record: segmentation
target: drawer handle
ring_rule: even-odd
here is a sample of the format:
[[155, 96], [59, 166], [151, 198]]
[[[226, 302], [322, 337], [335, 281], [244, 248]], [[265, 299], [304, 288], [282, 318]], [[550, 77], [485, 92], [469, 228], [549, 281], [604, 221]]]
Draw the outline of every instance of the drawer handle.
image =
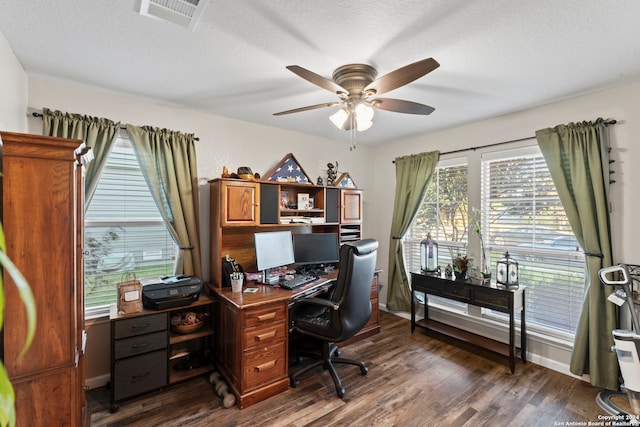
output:
[[274, 312], [273, 312], [257, 316], [257, 320], [262, 321], [271, 320], [276, 318], [276, 313]]
[[146, 343], [141, 343], [137, 344], [134, 344], [132, 347], [132, 348], [137, 350], [138, 349], [144, 348], [148, 346], [150, 344]]
[[261, 371], [274, 368], [276, 364], [276, 360], [272, 360], [272, 361], [259, 365], [255, 366], [254, 369], [255, 372], [261, 372]]
[[141, 329], [149, 327], [152, 324], [148, 323], [142, 323], [138, 324], [134, 324], [132, 325], [132, 329]]
[[255, 341], [258, 342], [270, 339], [275, 337], [277, 332], [278, 331], [274, 330], [269, 332], [257, 335], [254, 336]]
[[147, 371], [141, 374], [131, 376], [133, 381], [138, 381], [143, 379], [152, 373], [149, 371]]

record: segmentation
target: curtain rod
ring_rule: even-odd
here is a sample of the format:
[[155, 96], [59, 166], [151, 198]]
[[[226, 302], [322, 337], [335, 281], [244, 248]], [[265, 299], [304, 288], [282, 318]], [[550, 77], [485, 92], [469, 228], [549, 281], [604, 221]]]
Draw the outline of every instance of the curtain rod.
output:
[[[32, 112], [31, 115], [34, 117], [39, 118], [43, 118], [43, 113], [36, 112]], [[126, 130], [126, 126], [120, 126], [121, 131], [122, 130]], [[194, 140], [197, 141], [201, 140], [199, 138], [194, 136]]]
[[[454, 154], [457, 153], [469, 151], [475, 151], [479, 149], [486, 148], [508, 144], [519, 142], [535, 138], [535, 136], [526, 137], [512, 140], [511, 140], [479, 146], [449, 151], [440, 153], [440, 155]], [[612, 125], [618, 122], [614, 119], [607, 119], [602, 122], [606, 125]], [[395, 164], [395, 159], [391, 162]]]

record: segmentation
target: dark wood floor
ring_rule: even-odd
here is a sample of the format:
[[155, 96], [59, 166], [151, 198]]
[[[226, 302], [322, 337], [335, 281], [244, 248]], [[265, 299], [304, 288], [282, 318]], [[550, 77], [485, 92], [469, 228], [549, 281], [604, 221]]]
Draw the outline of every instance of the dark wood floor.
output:
[[103, 388], [88, 392], [88, 404], [92, 410], [91, 426], [388, 426], [550, 426], [597, 420], [602, 412], [594, 400], [599, 390], [584, 382], [531, 363], [523, 365], [520, 361], [513, 376], [504, 363], [495, 362], [458, 347], [427, 336], [422, 332], [411, 334], [409, 320], [381, 312], [382, 333], [344, 348], [343, 356], [364, 360], [370, 369], [368, 375], [362, 376], [356, 366], [339, 366], [338, 371], [348, 392], [344, 399], [337, 398], [329, 373], [311, 372], [302, 377], [300, 386], [242, 410], [235, 407], [226, 409], [205, 378], [196, 378], [161, 391], [122, 403], [118, 412], [111, 414], [109, 410], [109, 391]]

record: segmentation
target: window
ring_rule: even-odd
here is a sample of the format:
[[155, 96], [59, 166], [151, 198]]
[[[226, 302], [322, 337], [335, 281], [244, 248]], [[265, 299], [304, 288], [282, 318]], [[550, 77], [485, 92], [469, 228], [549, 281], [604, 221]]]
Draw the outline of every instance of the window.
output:
[[[452, 258], [458, 253], [465, 253], [468, 240], [468, 190], [468, 183], [474, 183], [480, 190], [480, 208], [484, 243], [494, 281], [496, 264], [506, 251], [519, 263], [520, 284], [527, 286], [527, 324], [529, 329], [570, 342], [575, 331], [582, 306], [585, 278], [584, 254], [572, 231], [543, 157], [537, 146], [487, 153], [481, 155], [481, 168], [472, 168], [481, 176], [468, 176], [468, 166], [459, 159], [440, 160], [418, 213], [403, 241], [405, 263], [408, 271], [418, 271], [420, 267], [419, 243], [430, 232], [439, 245], [439, 265], [443, 267], [452, 263]], [[445, 308], [464, 309], [466, 305], [448, 300], [429, 298]], [[482, 310], [482, 315], [492, 319], [506, 322], [506, 315], [490, 310]]]
[[483, 219], [484, 238], [491, 255], [491, 265], [495, 266], [496, 261], [507, 251], [519, 264], [520, 283], [527, 285], [527, 325], [570, 334], [574, 334], [582, 305], [585, 277], [584, 254], [573, 234], [544, 159], [537, 146], [529, 148], [505, 151], [482, 155], [482, 212], [488, 212]]
[[[431, 231], [432, 238], [438, 242], [438, 264], [444, 267], [448, 264], [452, 264], [453, 259], [457, 254], [466, 252], [467, 237], [467, 211], [468, 207], [467, 172], [467, 165], [459, 159], [451, 161], [441, 161], [435, 171], [417, 215], [403, 239], [405, 267], [410, 271], [419, 271], [421, 267], [420, 262], [420, 242]], [[430, 300], [438, 302], [461, 309], [466, 309], [466, 304], [431, 296]]]
[[137, 278], [169, 276], [173, 274], [177, 251], [177, 248], [164, 223], [152, 198], [132, 147], [128, 139], [118, 137], [101, 175], [100, 180], [85, 216], [84, 266], [85, 270], [85, 304], [87, 317], [107, 314], [109, 305], [116, 302], [116, 286], [127, 272], [135, 273]]

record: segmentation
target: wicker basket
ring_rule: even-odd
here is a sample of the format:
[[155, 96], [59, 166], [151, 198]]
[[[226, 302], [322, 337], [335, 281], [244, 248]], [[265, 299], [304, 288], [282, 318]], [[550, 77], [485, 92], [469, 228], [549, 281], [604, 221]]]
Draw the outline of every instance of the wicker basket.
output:
[[183, 334], [187, 334], [192, 333], [202, 328], [206, 323], [207, 322], [202, 321], [201, 322], [192, 324], [190, 325], [172, 325], [172, 330], [178, 333]]

